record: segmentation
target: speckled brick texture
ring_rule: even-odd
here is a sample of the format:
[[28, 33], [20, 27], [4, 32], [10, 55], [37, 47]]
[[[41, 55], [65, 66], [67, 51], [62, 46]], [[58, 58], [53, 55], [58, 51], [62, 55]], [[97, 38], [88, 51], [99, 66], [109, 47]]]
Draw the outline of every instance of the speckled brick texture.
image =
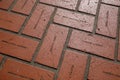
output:
[[0, 80], [120, 80], [120, 9], [120, 0], [0, 0]]

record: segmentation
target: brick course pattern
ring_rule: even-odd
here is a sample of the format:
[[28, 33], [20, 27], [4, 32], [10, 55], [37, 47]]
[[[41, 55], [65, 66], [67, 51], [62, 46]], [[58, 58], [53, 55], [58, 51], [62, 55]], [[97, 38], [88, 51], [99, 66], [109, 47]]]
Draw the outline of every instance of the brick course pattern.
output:
[[42, 38], [42, 36], [45, 30], [51, 15], [52, 15], [52, 14], [54, 10], [54, 8], [50, 6], [40, 4], [39, 6], [38, 4], [35, 10], [27, 23], [27, 25], [26, 25], [24, 30], [23, 33], [27, 35], [39, 38]]
[[0, 10], [0, 28], [1, 28], [9, 30], [16, 32], [18, 32], [23, 24], [25, 20], [26, 17], [24, 16], [18, 15], [20, 14], [9, 13], [6, 11], [4, 11]]
[[0, 0], [0, 80], [120, 80], [120, 22], [119, 24], [120, 13], [119, 9], [120, 4], [120, 0]]
[[92, 35], [88, 33], [78, 31], [74, 31], [73, 30], [72, 35], [70, 39], [69, 46], [70, 47], [81, 50], [83, 51], [92, 53], [98, 55], [113, 59], [114, 59], [115, 44], [115, 40], [106, 38], [101, 36], [96, 35]]
[[0, 51], [1, 53], [16, 57], [26, 60], [31, 60], [32, 56], [33, 55], [38, 43], [39, 42], [26, 38], [13, 34], [1, 31], [0, 32], [0, 38], [1, 36], [0, 41]]
[[118, 7], [115, 7], [107, 5], [102, 4], [100, 8], [100, 10], [98, 20], [97, 28], [96, 32], [100, 34], [101, 34], [112, 37], [116, 37], [117, 27], [117, 20], [118, 16], [117, 18], [118, 12]]
[[7, 60], [3, 66], [2, 70], [0, 70], [0, 80], [13, 80], [11, 79], [16, 80], [53, 80], [54, 73], [50, 71], [43, 69], [35, 67], [34, 67], [30, 65], [25, 64], [11, 59], [7, 59]]
[[92, 57], [90, 68], [89, 77], [88, 75], [88, 80], [102, 80], [100, 79], [105, 80], [119, 80], [120, 78], [120, 64], [115, 64], [117, 63], [107, 61], [97, 58]]
[[12, 10], [16, 12], [19, 12], [27, 15], [30, 14], [31, 11], [36, 1], [37, 0], [18, 0], [16, 4], [15, 5]]

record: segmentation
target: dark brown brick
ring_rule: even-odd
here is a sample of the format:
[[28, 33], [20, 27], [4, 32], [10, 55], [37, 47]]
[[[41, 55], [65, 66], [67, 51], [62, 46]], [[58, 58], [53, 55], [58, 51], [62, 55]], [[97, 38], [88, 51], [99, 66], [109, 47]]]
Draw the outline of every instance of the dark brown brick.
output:
[[65, 10], [61, 9], [58, 9], [56, 14], [54, 18], [54, 22], [57, 23], [61, 24], [75, 28], [88, 31], [92, 31], [93, 30], [94, 22], [94, 17], [92, 16], [86, 15], [81, 13], [77, 13]]
[[120, 64], [114, 63], [115, 62], [110, 62], [106, 60], [103, 60], [98, 58], [92, 57], [92, 60], [90, 66], [90, 70], [88, 78], [88, 80], [120, 80]]
[[86, 66], [87, 56], [87, 55], [82, 54], [69, 50], [67, 50], [65, 54], [65, 56], [63, 61], [62, 66], [58, 75], [58, 79], [56, 80], [84, 80], [84, 75]]
[[54, 5], [57, 6], [70, 9], [74, 9], [75, 10], [77, 3], [78, 0], [40, 0], [40, 2], [41, 2]]
[[13, 31], [18, 32], [24, 22], [26, 17], [21, 15], [12, 13], [5, 11], [0, 10], [0, 28], [2, 28]]
[[37, 0], [18, 0], [16, 4], [15, 5], [12, 10], [20, 13], [27, 14], [28, 15], [31, 11], [36, 1]]
[[75, 31], [75, 29], [72, 33], [72, 35], [70, 39], [69, 46], [70, 47], [81, 50], [83, 51], [92, 53], [98, 55], [109, 58], [113, 59], [114, 57], [115, 44], [115, 40], [100, 36], [96, 35], [91, 35], [91, 34], [80, 31]]
[[62, 53], [63, 47], [65, 43], [67, 36], [68, 32], [68, 28], [65, 28], [61, 26], [55, 25], [52, 24], [49, 29], [47, 33], [47, 35], [46, 35], [41, 47], [38, 55], [36, 61], [36, 62], [52, 67], [57, 68], [59, 61], [60, 58]]
[[0, 31], [0, 53], [6, 54], [12, 56], [22, 59], [30, 61], [31, 60], [35, 50], [36, 50], [36, 49], [38, 42], [30, 39], [15, 35], [15, 34], [8, 33], [6, 32]]
[[118, 16], [117, 17], [118, 13], [118, 7], [111, 6], [103, 4], [102, 4], [100, 8], [100, 14], [99, 12], [98, 22], [97, 27], [98, 25], [96, 32], [100, 34], [112, 37], [116, 37], [117, 24], [117, 20]]
[[41, 38], [45, 30], [47, 25], [52, 13], [53, 13], [54, 9], [53, 7], [41, 4], [39, 4], [36, 8], [32, 15], [30, 19], [25, 27], [24, 31], [23, 32], [24, 34], [39, 38]]
[[53, 80], [54, 74], [53, 72], [40, 68], [37, 68], [37, 67], [22, 63], [11, 59], [7, 59], [7, 60], [3, 66], [3, 67], [0, 71], [0, 80]]
[[81, 0], [79, 8], [79, 11], [82, 11], [87, 13], [96, 14], [98, 4], [99, 0]]

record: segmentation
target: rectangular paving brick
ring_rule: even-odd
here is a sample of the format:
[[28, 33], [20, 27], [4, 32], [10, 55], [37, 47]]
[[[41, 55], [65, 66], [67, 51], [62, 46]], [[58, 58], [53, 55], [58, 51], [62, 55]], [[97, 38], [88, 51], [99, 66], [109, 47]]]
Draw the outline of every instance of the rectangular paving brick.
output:
[[90, 66], [90, 70], [88, 78], [88, 80], [120, 80], [120, 64], [114, 63], [115, 62], [110, 62], [106, 60], [103, 60], [98, 58], [92, 57], [92, 60]]
[[12, 13], [5, 11], [0, 10], [0, 28], [6, 29], [9, 30], [16, 32], [18, 32], [24, 22], [26, 17], [21, 15]]
[[40, 68], [26, 64], [16, 61], [12, 59], [7, 59], [7, 60], [3, 66], [3, 67], [0, 71], [0, 80], [53, 80], [54, 73], [50, 71]]
[[37, 57], [36, 60], [36, 62], [46, 65], [52, 67], [57, 68], [59, 61], [59, 60], [61, 56], [64, 45], [67, 37], [68, 32], [68, 28], [65, 28], [61, 26], [55, 25], [51, 24], [53, 25], [50, 25], [50, 27], [47, 33], [47, 35], [46, 35], [41, 47]]
[[96, 32], [100, 34], [112, 37], [116, 37], [117, 24], [118, 16], [117, 17], [118, 13], [118, 7], [111, 6], [103, 4], [102, 4], [100, 8], [100, 10], [98, 20], [97, 28]]
[[45, 30], [51, 16], [54, 10], [54, 8], [53, 7], [41, 4], [37, 5], [37, 6], [30, 19], [25, 27], [25, 29], [23, 31], [24, 34], [39, 38], [41, 38]]
[[84, 80], [84, 75], [86, 66], [87, 56], [83, 54], [78, 53], [73, 51], [67, 50], [65, 54], [64, 59], [62, 65], [62, 66], [58, 75], [58, 79], [56, 80]]
[[73, 12], [61, 9], [58, 9], [56, 14], [54, 18], [54, 22], [57, 23], [61, 24], [75, 28], [84, 30], [88, 31], [92, 31], [93, 30], [94, 22], [94, 17], [93, 16], [85, 15], [87, 14], [77, 13]]
[[40, 0], [40, 2], [41, 2], [54, 5], [57, 6], [70, 9], [74, 9], [74, 11], [77, 5], [78, 0]]
[[102, 2], [109, 4], [120, 6], [120, 0], [102, 0]]
[[0, 0], [0, 8], [4, 9], [8, 9], [10, 7], [14, 0]]
[[79, 11], [82, 11], [87, 13], [96, 14], [98, 4], [99, 0], [81, 0], [79, 8]]
[[28, 15], [31, 11], [36, 1], [37, 0], [18, 0], [16, 4], [15, 5], [12, 10], [20, 13], [27, 14]]
[[115, 45], [115, 40], [100, 36], [96, 35], [91, 35], [91, 34], [80, 31], [78, 31], [74, 30], [72, 33], [69, 44], [69, 48], [70, 47], [80, 50], [87, 52], [91, 52], [90, 53], [105, 57], [109, 58], [114, 59], [114, 55]]
[[38, 42], [30, 39], [15, 35], [15, 34], [8, 33], [6, 32], [0, 31], [0, 53], [6, 54], [12, 56], [22, 59], [30, 61], [34, 53], [34, 52], [36, 49]]

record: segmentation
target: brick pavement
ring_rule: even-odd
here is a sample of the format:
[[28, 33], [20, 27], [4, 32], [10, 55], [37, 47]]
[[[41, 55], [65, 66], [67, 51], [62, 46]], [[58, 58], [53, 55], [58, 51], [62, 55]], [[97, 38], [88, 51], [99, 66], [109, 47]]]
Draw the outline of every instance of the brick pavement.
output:
[[120, 0], [0, 0], [0, 80], [120, 80], [120, 23]]

